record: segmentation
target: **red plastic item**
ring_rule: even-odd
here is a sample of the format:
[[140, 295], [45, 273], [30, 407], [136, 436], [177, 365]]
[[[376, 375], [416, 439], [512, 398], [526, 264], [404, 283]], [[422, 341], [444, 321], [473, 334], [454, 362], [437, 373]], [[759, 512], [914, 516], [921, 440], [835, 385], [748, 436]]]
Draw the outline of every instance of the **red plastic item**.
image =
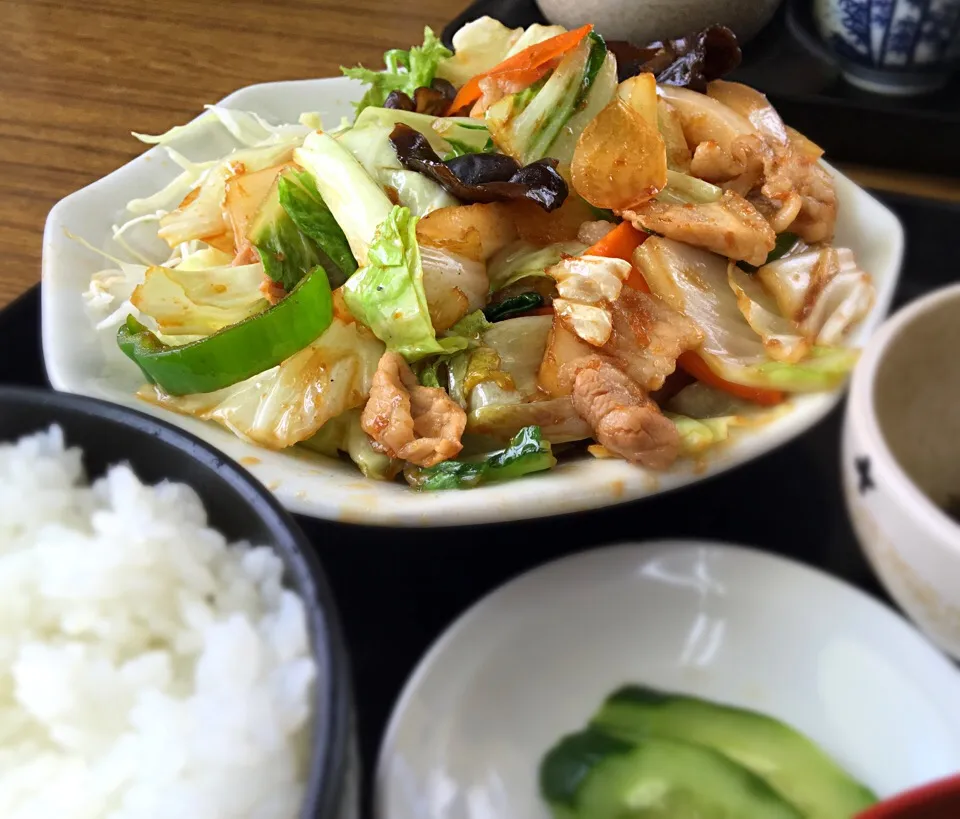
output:
[[854, 819], [960, 819], [960, 773], [919, 787], [897, 795], [875, 805], [857, 815]]

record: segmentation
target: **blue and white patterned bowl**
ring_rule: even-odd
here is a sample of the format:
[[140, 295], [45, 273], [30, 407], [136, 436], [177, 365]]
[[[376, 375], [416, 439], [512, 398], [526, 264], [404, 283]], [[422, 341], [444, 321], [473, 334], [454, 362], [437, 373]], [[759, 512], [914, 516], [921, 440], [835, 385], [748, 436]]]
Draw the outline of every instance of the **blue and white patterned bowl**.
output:
[[891, 94], [910, 94], [936, 89], [946, 82], [960, 58], [960, 0], [814, 0], [814, 15], [818, 31], [841, 62], [844, 74], [850, 82], [867, 90]]

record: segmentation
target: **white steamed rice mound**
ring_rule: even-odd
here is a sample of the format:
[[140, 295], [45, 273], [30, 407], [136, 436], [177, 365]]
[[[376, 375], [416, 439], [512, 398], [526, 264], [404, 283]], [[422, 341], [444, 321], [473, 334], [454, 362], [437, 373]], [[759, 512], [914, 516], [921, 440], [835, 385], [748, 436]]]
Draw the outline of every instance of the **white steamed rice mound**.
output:
[[117, 466], [91, 487], [85, 480], [78, 449], [65, 449], [62, 431], [55, 427], [12, 444], [0, 443], [0, 818], [5, 819], [287, 819], [298, 816], [308, 755], [312, 688], [318, 671], [310, 653], [303, 601], [281, 585], [282, 563], [270, 549], [230, 543], [207, 525], [204, 507], [193, 489], [177, 484], [143, 485], [127, 466]]

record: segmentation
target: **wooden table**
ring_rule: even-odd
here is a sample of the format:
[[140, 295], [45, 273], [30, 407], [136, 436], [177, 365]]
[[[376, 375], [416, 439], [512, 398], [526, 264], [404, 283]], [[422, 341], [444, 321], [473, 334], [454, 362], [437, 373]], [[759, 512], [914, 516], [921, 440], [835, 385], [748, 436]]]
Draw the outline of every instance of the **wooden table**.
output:
[[[384, 50], [421, 41], [423, 25], [430, 24], [438, 33], [460, 6], [455, 0], [418, 0], [412, 4], [393, 0], [232, 0], [228, 3], [177, 0], [0, 0], [0, 172], [0, 308], [39, 279], [42, 228], [49, 208], [62, 197], [124, 164], [145, 147], [128, 135], [131, 130], [155, 134], [194, 117], [205, 103], [215, 102], [239, 87], [258, 82], [337, 75], [341, 64], [380, 65]], [[960, 200], [958, 183], [854, 168], [854, 175], [874, 186]]]

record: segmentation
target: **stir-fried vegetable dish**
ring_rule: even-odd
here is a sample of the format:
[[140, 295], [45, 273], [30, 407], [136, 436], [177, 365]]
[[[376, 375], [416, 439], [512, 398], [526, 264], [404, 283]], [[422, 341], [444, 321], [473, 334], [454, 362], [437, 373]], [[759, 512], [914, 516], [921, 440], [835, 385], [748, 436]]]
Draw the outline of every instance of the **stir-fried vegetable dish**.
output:
[[[352, 122], [330, 123], [306, 112], [296, 124], [272, 125], [257, 115], [215, 106], [196, 122], [142, 141], [161, 145], [183, 171], [161, 191], [129, 203], [129, 220], [114, 228], [114, 239], [133, 256], [93, 276], [86, 298], [99, 327], [144, 374], [141, 398], [177, 412], [220, 423], [245, 440], [273, 449], [298, 446], [352, 460], [369, 479], [404, 479], [421, 490], [464, 488], [552, 469], [566, 451], [584, 451], [660, 471], [721, 444], [735, 432], [786, 410], [792, 394], [830, 390], [842, 383], [858, 356], [844, 339], [873, 306], [874, 288], [849, 249], [832, 245], [839, 202], [817, 146], [784, 123], [762, 93], [720, 77], [740, 62], [736, 38], [720, 26], [663, 44], [606, 43], [589, 25], [575, 30], [538, 25], [516, 30], [484, 17], [461, 28], [450, 52], [427, 28], [423, 45], [385, 53], [385, 69], [344, 68], [365, 89]], [[196, 163], [173, 147], [209, 128], [223, 128], [238, 146], [224, 157]], [[153, 245], [133, 241], [148, 227]]]

